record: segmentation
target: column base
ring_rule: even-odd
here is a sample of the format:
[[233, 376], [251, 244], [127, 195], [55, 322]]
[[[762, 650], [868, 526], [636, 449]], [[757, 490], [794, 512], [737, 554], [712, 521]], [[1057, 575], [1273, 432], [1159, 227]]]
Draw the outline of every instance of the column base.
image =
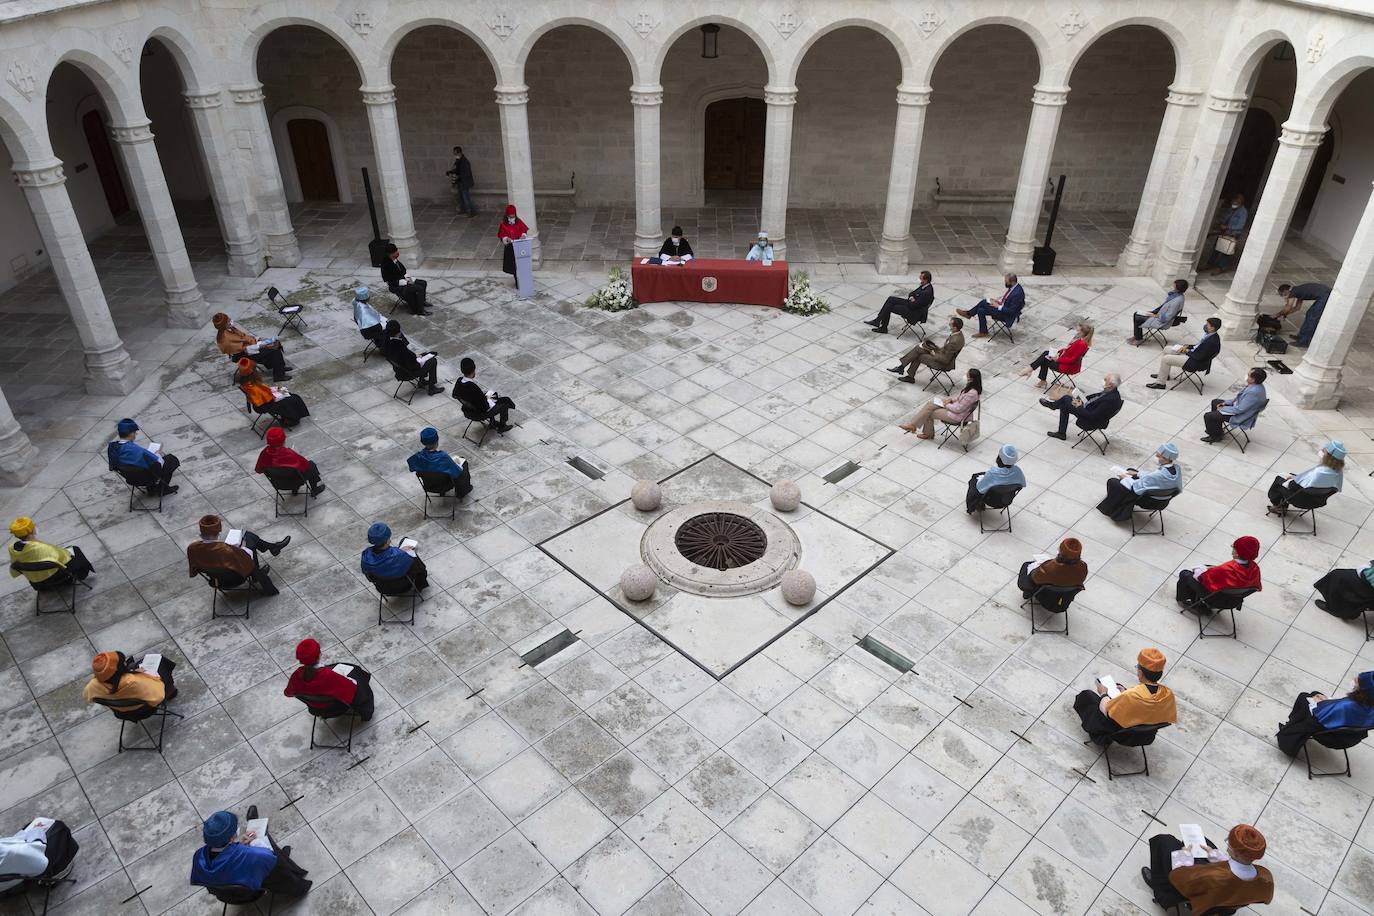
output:
[[1031, 268], [1031, 260], [1035, 245], [1034, 240], [1014, 240], [1008, 237], [998, 261], [999, 268], [1005, 272], [1014, 273], [1021, 275], [1029, 272]]
[[1305, 361], [1295, 370], [1296, 386], [1295, 404], [1304, 409], [1333, 409], [1338, 406], [1343, 396], [1341, 381], [1342, 370], [1338, 367], [1324, 367]]
[[875, 262], [876, 272], [880, 275], [903, 275], [907, 273], [909, 265], [907, 246], [909, 238], [893, 239], [883, 235], [880, 241]]
[[1160, 284], [1170, 285], [1176, 279], [1187, 279], [1191, 285], [1195, 283], [1197, 272], [1196, 268], [1197, 252], [1180, 252], [1167, 247], [1163, 247], [1150, 269], [1150, 277]]
[[770, 238], [770, 242], [774, 250], [774, 260], [786, 260], [786, 244], [784, 239], [776, 238]]
[[111, 349], [104, 352], [86, 352], [85, 357], [86, 370], [84, 378], [84, 384], [86, 392], [93, 395], [122, 395], [130, 393], [139, 384], [134, 374], [135, 364], [120, 341]]
[[278, 235], [270, 234], [265, 234], [266, 248], [266, 267], [286, 268], [298, 266], [303, 259], [293, 232]]
[[399, 249], [401, 260], [412, 270], [417, 269], [423, 258], [423, 251], [416, 235], [404, 238], [392, 237], [391, 242]]
[[1150, 265], [1148, 244], [1131, 237], [1118, 258], [1117, 267], [1125, 276], [1140, 276], [1145, 275]]
[[199, 328], [207, 322], [209, 317], [208, 306], [196, 285], [184, 290], [170, 290], [166, 292], [167, 316], [168, 325], [172, 327], [191, 328]]
[[662, 239], [657, 236], [649, 236], [637, 234], [634, 241], [634, 253], [636, 257], [653, 257], [658, 255], [663, 243]]
[[12, 430], [0, 436], [0, 485], [17, 486], [27, 483], [42, 467], [39, 457], [40, 453], [33, 445], [23, 430], [16, 425]]
[[1256, 316], [1258, 312], [1258, 302], [1247, 302], [1228, 292], [1219, 310], [1222, 323], [1223, 339], [1239, 339], [1253, 336]]
[[227, 275], [236, 277], [252, 278], [260, 275], [265, 269], [265, 261], [260, 247], [255, 240], [250, 244], [239, 245], [231, 244], [226, 247], [227, 259]]

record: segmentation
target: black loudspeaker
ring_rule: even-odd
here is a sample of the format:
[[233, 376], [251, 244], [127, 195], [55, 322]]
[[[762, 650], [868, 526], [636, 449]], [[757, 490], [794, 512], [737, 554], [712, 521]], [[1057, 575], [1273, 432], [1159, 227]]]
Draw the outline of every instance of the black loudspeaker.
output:
[[369, 257], [374, 268], [380, 268], [384, 262], [388, 259], [387, 248], [390, 243], [390, 239], [374, 238], [368, 244]]
[[1047, 276], [1053, 273], [1056, 256], [1055, 250], [1048, 246], [1036, 246], [1033, 251], [1032, 262], [1032, 275]]

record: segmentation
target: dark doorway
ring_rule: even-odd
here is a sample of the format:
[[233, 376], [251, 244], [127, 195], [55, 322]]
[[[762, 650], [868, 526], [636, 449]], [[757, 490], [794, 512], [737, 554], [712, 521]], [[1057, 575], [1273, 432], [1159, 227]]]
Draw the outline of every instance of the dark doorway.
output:
[[1278, 127], [1274, 119], [1268, 112], [1251, 107], [1246, 114], [1223, 187], [1223, 196], [1228, 199], [1236, 193], [1244, 194], [1245, 204], [1253, 217], [1258, 194], [1261, 190], [1266, 168], [1271, 161], [1278, 135]]
[[116, 163], [102, 115], [98, 110], [90, 110], [82, 118], [81, 123], [96, 171], [112, 216], [117, 218], [129, 211], [129, 201]]
[[338, 186], [326, 124], [318, 120], [301, 118], [288, 121], [287, 130], [303, 200], [311, 201], [339, 201]]
[[712, 103], [706, 108], [703, 177], [703, 187], [707, 190], [761, 190], [763, 182], [766, 123], [766, 105], [763, 100], [754, 98], [732, 98]]
[[1295, 209], [1291, 228], [1298, 229], [1305, 227], [1325, 178], [1334, 150], [1334, 129], [1328, 129], [1315, 155]]

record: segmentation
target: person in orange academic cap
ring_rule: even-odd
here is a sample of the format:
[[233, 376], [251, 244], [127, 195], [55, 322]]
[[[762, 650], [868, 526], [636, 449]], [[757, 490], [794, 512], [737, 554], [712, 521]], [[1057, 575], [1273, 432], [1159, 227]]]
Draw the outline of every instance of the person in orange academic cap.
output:
[[1141, 869], [1141, 875], [1153, 892], [1155, 902], [1165, 907], [1173, 907], [1187, 900], [1193, 913], [1201, 916], [1225, 907], [1227, 912], [1254, 904], [1268, 904], [1273, 900], [1274, 880], [1268, 869], [1252, 864], [1265, 855], [1266, 841], [1261, 832], [1249, 824], [1238, 824], [1229, 831], [1224, 854], [1207, 841], [1212, 850], [1206, 858], [1196, 857], [1192, 865], [1175, 867], [1172, 861], [1173, 853], [1184, 848], [1183, 841], [1170, 835], [1160, 834], [1150, 838], [1151, 865]]
[[165, 657], [161, 657], [156, 676], [140, 669], [141, 657], [126, 656], [123, 652], [105, 651], [94, 656], [91, 663], [92, 676], [83, 691], [83, 698], [88, 704], [98, 699], [137, 700], [154, 709], [165, 700], [171, 701], [178, 693], [172, 674], [175, 663]]
[[219, 350], [235, 361], [248, 357], [272, 369], [274, 381], [290, 381], [292, 368], [285, 362], [285, 352], [279, 340], [275, 338], [260, 339], [244, 331], [233, 323], [226, 313], [216, 313], [212, 318], [212, 323], [217, 332], [216, 343]]
[[1262, 591], [1261, 574], [1257, 560], [1261, 547], [1259, 540], [1253, 536], [1245, 535], [1236, 539], [1232, 546], [1232, 559], [1216, 566], [1185, 569], [1179, 572], [1176, 587], [1176, 599], [1181, 605], [1189, 606], [1209, 593], [1225, 589], [1242, 588], [1252, 588]]
[[288, 428], [297, 426], [302, 418], [309, 416], [309, 409], [302, 398], [279, 385], [269, 385], [265, 383], [255, 362], [246, 357], [239, 360], [235, 381], [254, 409], [261, 413], [267, 413]]
[[1094, 690], [1083, 690], [1075, 697], [1074, 708], [1080, 718], [1082, 726], [1096, 744], [1105, 746], [1113, 733], [1121, 729], [1147, 724], [1177, 723], [1177, 710], [1174, 696], [1169, 688], [1159, 683], [1164, 673], [1166, 658], [1158, 648], [1148, 647], [1138, 653], [1136, 667], [1138, 684], [1129, 688], [1117, 685], [1119, 692], [1116, 697], [1108, 697], [1106, 689], [1099, 682]]

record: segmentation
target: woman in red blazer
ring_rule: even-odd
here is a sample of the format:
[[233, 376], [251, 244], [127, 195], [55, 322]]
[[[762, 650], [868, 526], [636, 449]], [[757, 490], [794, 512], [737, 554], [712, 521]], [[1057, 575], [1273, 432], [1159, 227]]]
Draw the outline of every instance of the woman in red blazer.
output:
[[1076, 375], [1082, 369], [1082, 361], [1091, 345], [1094, 333], [1094, 326], [1081, 321], [1076, 327], [1074, 336], [1065, 348], [1059, 349], [1053, 357], [1048, 350], [1041, 353], [1021, 374], [1021, 378], [1029, 378], [1033, 370], [1038, 370], [1037, 388], [1046, 388], [1048, 371], [1052, 368], [1068, 376]]

